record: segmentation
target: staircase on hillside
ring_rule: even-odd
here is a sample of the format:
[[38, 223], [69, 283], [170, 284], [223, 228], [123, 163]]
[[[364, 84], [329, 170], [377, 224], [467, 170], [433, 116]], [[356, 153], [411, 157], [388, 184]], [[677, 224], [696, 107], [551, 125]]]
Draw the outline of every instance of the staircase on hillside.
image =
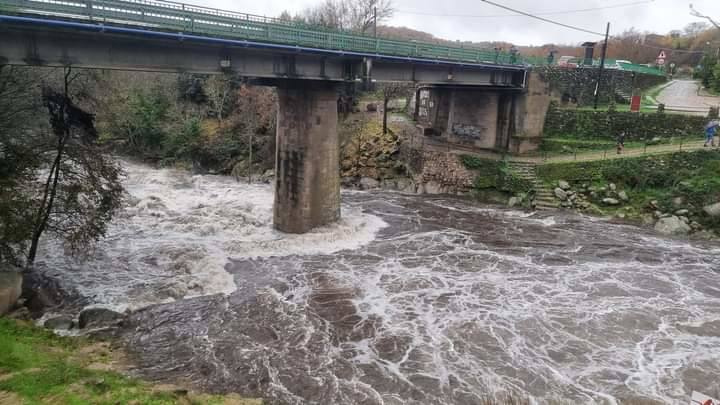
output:
[[623, 89], [615, 89], [615, 93], [617, 97], [621, 98], [624, 102], [630, 103], [632, 98], [632, 94], [627, 91]]
[[559, 208], [558, 202], [552, 190], [545, 185], [537, 176], [537, 171], [536, 164], [531, 162], [525, 162], [513, 161], [508, 163], [508, 167], [520, 177], [532, 183], [535, 194], [535, 201], [536, 209], [541, 210], [554, 210]]

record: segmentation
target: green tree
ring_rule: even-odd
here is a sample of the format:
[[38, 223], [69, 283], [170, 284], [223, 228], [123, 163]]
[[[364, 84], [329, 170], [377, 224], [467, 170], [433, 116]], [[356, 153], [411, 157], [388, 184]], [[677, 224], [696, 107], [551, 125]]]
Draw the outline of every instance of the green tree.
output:
[[32, 201], [31, 195], [27, 191], [29, 186], [35, 179], [43, 161], [37, 153], [40, 143], [38, 139], [37, 117], [41, 112], [39, 78], [28, 69], [8, 66], [0, 66], [0, 263], [9, 263], [19, 266], [24, 263], [24, 255], [27, 248], [27, 242], [31, 239]]
[[160, 88], [134, 90], [131, 94], [124, 113], [120, 115], [115, 127], [118, 136], [123, 139], [130, 151], [144, 155], [157, 155], [161, 150], [165, 142], [167, 118], [172, 104], [169, 98]]
[[712, 78], [710, 83], [709, 84], [711, 88], [717, 92], [720, 92], [720, 63], [716, 63], [713, 68], [712, 73]]

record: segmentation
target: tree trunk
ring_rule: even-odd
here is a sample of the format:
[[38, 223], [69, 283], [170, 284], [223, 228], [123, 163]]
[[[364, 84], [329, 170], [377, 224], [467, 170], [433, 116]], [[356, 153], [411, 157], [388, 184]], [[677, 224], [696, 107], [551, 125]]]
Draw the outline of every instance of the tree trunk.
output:
[[[27, 268], [32, 266], [36, 257], [40, 237], [45, 230], [54, 205], [59, 179], [60, 167], [66, 143], [70, 136], [70, 129], [67, 122], [63, 123], [64, 127], [62, 133], [55, 133], [58, 137], [56, 156], [51, 167], [43, 192], [43, 198], [35, 220], [31, 245], [27, 257]], [[65, 121], [65, 109], [68, 98], [70, 81], [70, 68], [66, 68], [64, 76], [63, 99], [59, 115]]]
[[249, 136], [249, 144], [248, 149], [249, 147], [248, 168], [248, 182], [251, 183], [252, 181], [252, 176], [253, 154], [253, 132], [251, 129]]
[[387, 134], [387, 113], [389, 99], [386, 96], [383, 101], [383, 134]]
[[54, 204], [59, 178], [60, 167], [66, 138], [60, 140], [58, 146], [57, 154], [47, 180], [43, 194], [43, 198], [34, 226], [33, 235], [31, 241], [31, 245], [27, 257], [27, 264], [29, 268], [33, 264], [36, 257], [40, 238], [45, 229]]

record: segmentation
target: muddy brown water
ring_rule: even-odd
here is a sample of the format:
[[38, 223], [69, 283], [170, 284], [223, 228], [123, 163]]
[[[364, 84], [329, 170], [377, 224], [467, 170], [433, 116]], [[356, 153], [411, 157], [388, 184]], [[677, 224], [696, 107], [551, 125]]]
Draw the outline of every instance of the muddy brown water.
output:
[[137, 198], [124, 217], [117, 221], [91, 261], [81, 265], [53, 258], [52, 243], [45, 255], [57, 274], [73, 274], [80, 290], [100, 305], [136, 309], [122, 337], [137, 365], [134, 373], [153, 380], [179, 380], [212, 392], [232, 392], [261, 397], [274, 404], [475, 404], [487, 396], [517, 393], [538, 404], [561, 400], [614, 403], [629, 399], [646, 399], [666, 403], [685, 402], [691, 391], [720, 392], [720, 244], [669, 239], [639, 228], [572, 214], [528, 214], [451, 198], [402, 195], [388, 192], [344, 192], [344, 223], [304, 236], [285, 236], [272, 231], [270, 221], [271, 186], [238, 184], [220, 176], [192, 176], [129, 165], [129, 191]]

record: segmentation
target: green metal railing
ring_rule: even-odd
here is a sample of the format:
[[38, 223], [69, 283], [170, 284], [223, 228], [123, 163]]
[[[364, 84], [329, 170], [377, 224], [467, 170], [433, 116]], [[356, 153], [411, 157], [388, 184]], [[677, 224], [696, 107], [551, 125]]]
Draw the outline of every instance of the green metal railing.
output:
[[145, 29], [169, 31], [270, 43], [335, 50], [470, 63], [524, 65], [528, 62], [519, 56], [493, 50], [470, 47], [462, 47], [372, 37], [339, 31], [333, 31], [290, 21], [160, 0], [0, 0], [0, 13], [21, 14], [45, 19], [58, 18], [81, 20], [85, 22], [139, 26]]
[[662, 70], [655, 68], [642, 65], [624, 63], [620, 62], [618, 64], [622, 70], [636, 72], [638, 73], [658, 76], [665, 76], [665, 74]]

